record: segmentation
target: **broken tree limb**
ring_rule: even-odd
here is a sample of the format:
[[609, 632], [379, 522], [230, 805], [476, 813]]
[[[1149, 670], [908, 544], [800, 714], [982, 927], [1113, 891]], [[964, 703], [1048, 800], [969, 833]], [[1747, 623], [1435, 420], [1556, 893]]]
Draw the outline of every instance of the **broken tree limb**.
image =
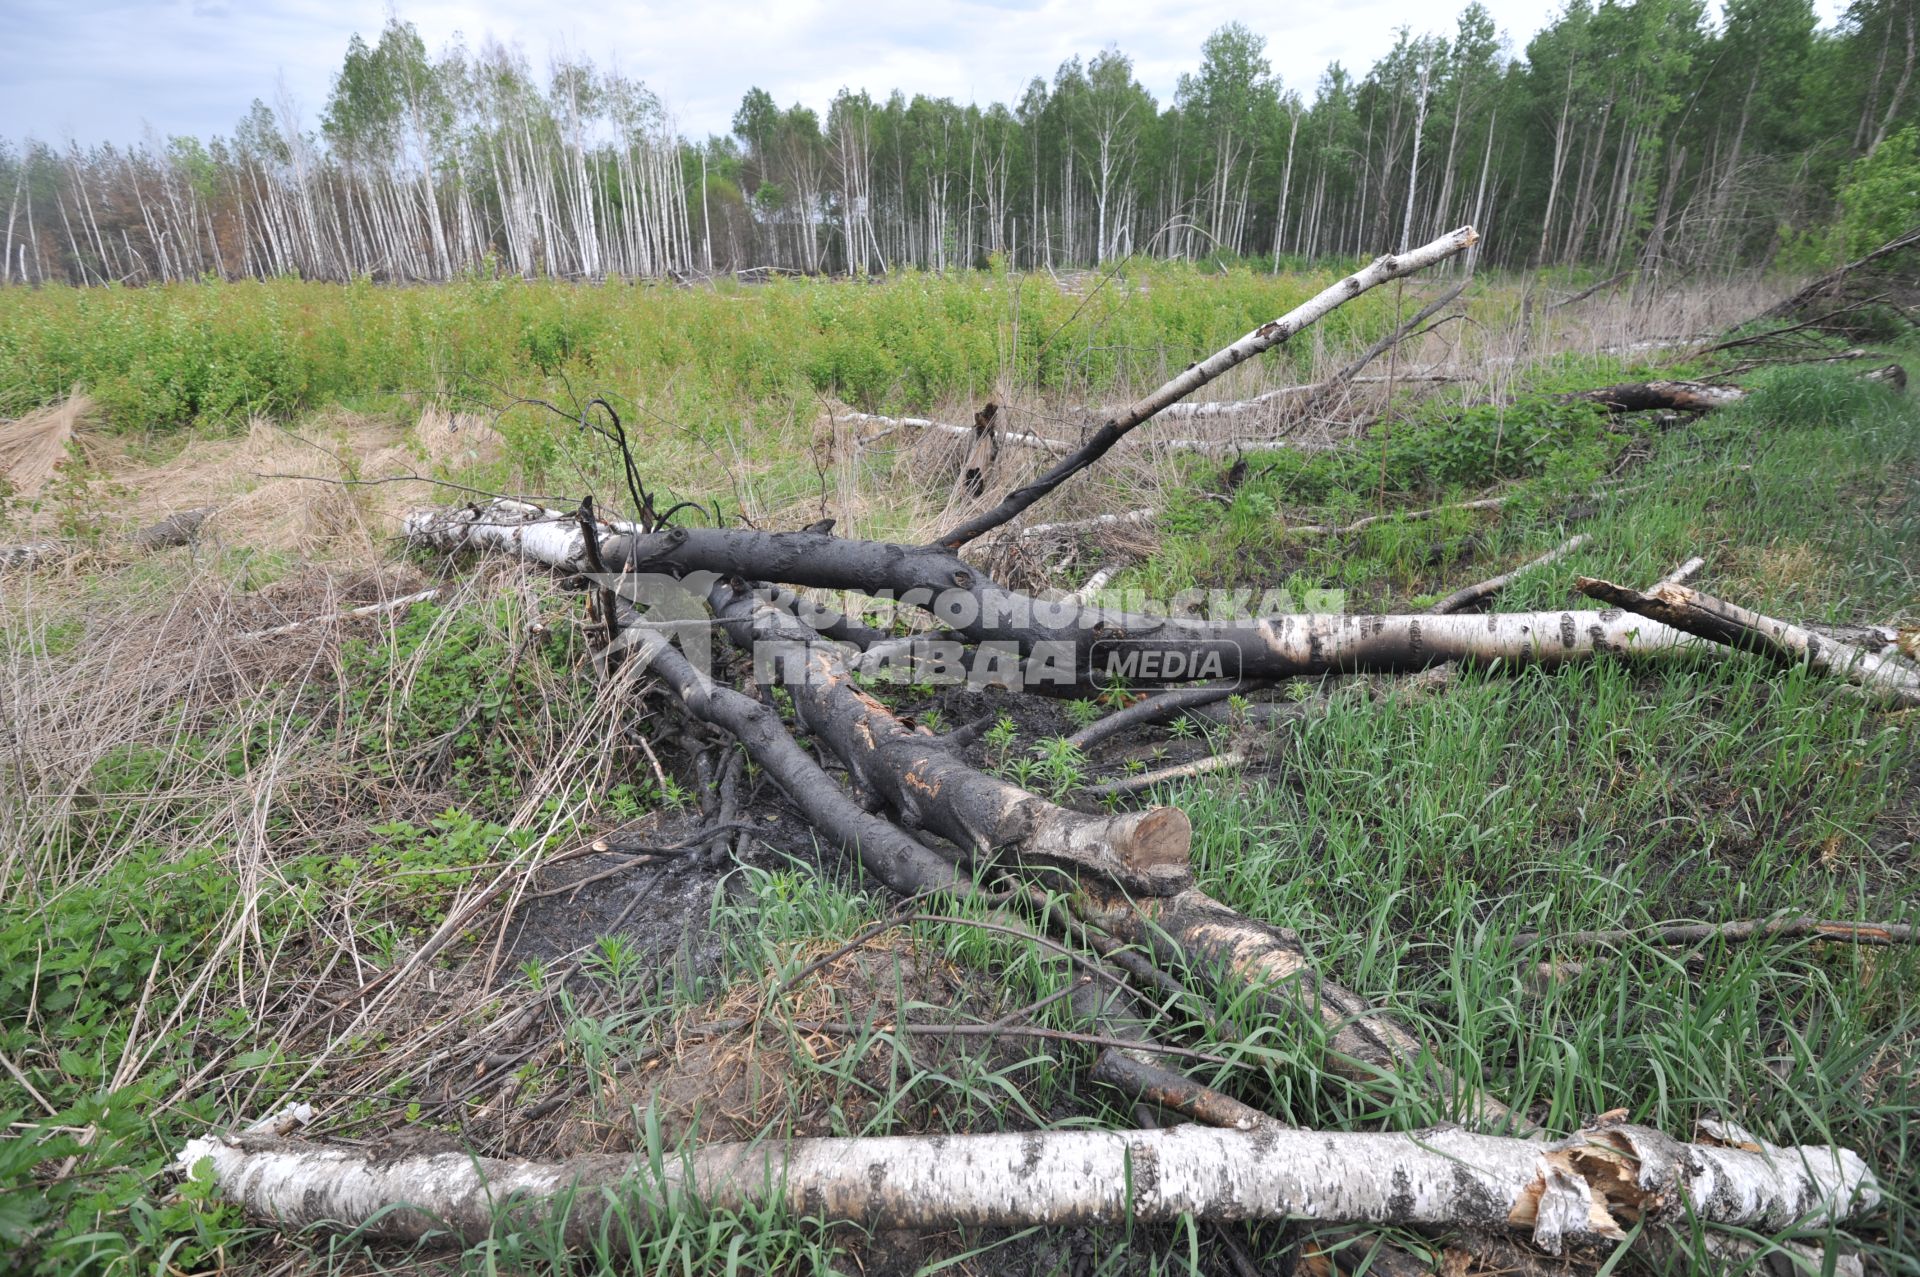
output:
[[1189, 779], [1218, 771], [1238, 769], [1246, 764], [1247, 758], [1241, 751], [1235, 750], [1209, 756], [1191, 762], [1120, 777], [1109, 781], [1084, 786], [1080, 792], [1091, 799], [1135, 793], [1163, 784]]
[[1187, 369], [1123, 411], [1109, 418], [1086, 442], [1037, 479], [1009, 493], [993, 509], [971, 518], [936, 538], [936, 544], [953, 550], [1008, 522], [1098, 460], [1128, 433], [1237, 365], [1280, 344], [1347, 301], [1380, 284], [1415, 272], [1465, 250], [1479, 239], [1472, 227], [1464, 227], [1408, 253], [1383, 256], [1282, 316], [1263, 325]]
[[[1164, 889], [1175, 881], [1169, 848], [1186, 845], [1186, 818], [1171, 808], [1104, 819], [1068, 812], [966, 768], [902, 725], [853, 683], [834, 649], [731, 574], [714, 574], [706, 597], [729, 640], [769, 657], [756, 673], [763, 681], [783, 684], [819, 739], [896, 807], [965, 847], [1015, 840], [1024, 856], [1093, 872], [1077, 881], [1076, 908], [1124, 944], [1162, 941], [1162, 950], [1193, 969], [1222, 966], [1232, 978], [1257, 984], [1259, 1005], [1278, 1018], [1306, 1013], [1323, 1017], [1337, 1060], [1365, 1082], [1411, 1068], [1429, 1085], [1489, 1121], [1520, 1121], [1492, 1100], [1461, 1098], [1470, 1088], [1430, 1062], [1430, 1053], [1359, 996], [1317, 975], [1296, 936], [1247, 919], [1191, 889], [1169, 898], [1114, 890], [1127, 875]], [[695, 713], [734, 732], [824, 834], [857, 846], [863, 859], [904, 842], [873, 871], [902, 895], [945, 881], [929, 874], [905, 874], [895, 862], [933, 853], [852, 803], [797, 746], [769, 706], [711, 683], [667, 642], [667, 629], [636, 620], [624, 631], [648, 644], [642, 650]], [[467, 545], [476, 530], [484, 543], [578, 555], [578, 532], [514, 537], [511, 508], [411, 515], [407, 524], [428, 545]], [[804, 534], [804, 545], [870, 546], [895, 559], [940, 552], [931, 549], [850, 542]], [[518, 506], [519, 514], [541, 529], [564, 527], [535, 507]], [[660, 544], [680, 547], [695, 530], [675, 529]], [[870, 840], [851, 836], [861, 821], [878, 824]], [[549, 566], [575, 571], [578, 561], [563, 557]], [[1411, 618], [1437, 624], [1457, 618]]]
[[1189, 709], [1207, 705], [1263, 688], [1265, 683], [1248, 684], [1229, 682], [1198, 687], [1173, 689], [1148, 696], [1105, 716], [1067, 737], [1068, 744], [1083, 752], [1113, 736], [1136, 727], [1164, 722]]
[[1813, 938], [1876, 946], [1912, 943], [1918, 938], [1913, 924], [1889, 922], [1852, 922], [1800, 917], [1713, 923], [1670, 924], [1641, 929], [1597, 930], [1563, 933], [1521, 932], [1513, 938], [1517, 946], [1550, 945], [1587, 948], [1637, 942], [1648, 944], [1679, 946], [1702, 944], [1716, 940], [1739, 941], [1770, 939]]
[[1431, 1050], [1362, 997], [1317, 973], [1296, 933], [1245, 917], [1196, 888], [1171, 896], [1126, 901], [1085, 884], [1068, 902], [1081, 919], [1121, 943], [1139, 947], [1217, 994], [1243, 999], [1253, 990], [1249, 1006], [1263, 1018], [1284, 1023], [1317, 1020], [1325, 1034], [1331, 1069], [1368, 1086], [1390, 1076], [1425, 1086], [1446, 1109], [1466, 1114], [1478, 1125], [1494, 1129], [1531, 1130], [1529, 1121], [1434, 1061]]
[[1920, 672], [1893, 657], [1882, 656], [1726, 602], [1680, 584], [1659, 584], [1649, 594], [1602, 580], [1583, 577], [1576, 581], [1582, 592], [1696, 637], [1765, 656], [1786, 667], [1805, 663], [1820, 672], [1838, 676], [1906, 705], [1920, 705]]
[[740, 740], [754, 762], [769, 774], [813, 827], [851, 849], [866, 869], [895, 892], [906, 897], [946, 888], [965, 895], [971, 885], [956, 867], [889, 822], [865, 811], [837, 785], [790, 735], [773, 707], [712, 681], [672, 646], [664, 632], [639, 624], [625, 630], [634, 642], [634, 663], [660, 675], [694, 716], [724, 729]]
[[1699, 572], [1706, 565], [1706, 559], [1702, 556], [1693, 556], [1659, 579], [1658, 584], [1683, 584]]
[[1092, 516], [1088, 518], [1028, 525], [1009, 534], [1018, 539], [1022, 539], [1098, 530], [1103, 528], [1152, 522], [1157, 516], [1157, 511], [1150, 508], [1141, 508], [1130, 511]]
[[[1304, 402], [1299, 411], [1304, 417], [1325, 412], [1337, 394], [1358, 382], [1360, 373], [1379, 356], [1396, 347], [1463, 292], [1473, 280], [1471, 274], [1425, 306], [1315, 388], [1313, 395]], [[1393, 385], [1424, 381], [1451, 381], [1447, 375], [1415, 375], [1369, 379], [1388, 382], [1390, 392]]]
[[1190, 881], [1188, 858], [1191, 830], [1186, 814], [1173, 807], [1095, 817], [1063, 808], [995, 776], [975, 770], [900, 721], [886, 706], [858, 687], [839, 649], [738, 581], [721, 580], [708, 595], [716, 617], [736, 647], [753, 655], [756, 681], [786, 688], [802, 722], [831, 748], [863, 786], [883, 796], [909, 826], [927, 828], [975, 856], [989, 858], [1000, 853], [1092, 873], [1135, 892], [1158, 895], [1178, 890]]
[[1911, 249], [1920, 249], [1920, 226], [1899, 235], [1857, 260], [1850, 262], [1815, 280], [1759, 315], [1756, 319], [1776, 318], [1793, 314], [1813, 301], [1830, 296], [1854, 273], [1886, 257]]
[[[1248, 1131], [1273, 1120], [1265, 1114], [1166, 1065], [1150, 1050], [1108, 1046], [1100, 1051], [1089, 1073], [1092, 1078], [1120, 1091], [1136, 1102], [1152, 1105], [1212, 1126]], [[1150, 1042], [1148, 1015], [1138, 995], [1122, 982], [1102, 985], [1087, 981], [1073, 991], [1073, 1006], [1078, 1017], [1102, 1025], [1108, 1035], [1136, 1039], [1144, 1046]]]
[[[1459, 379], [1452, 373], [1410, 373], [1388, 378], [1383, 376], [1365, 377], [1349, 376], [1340, 381], [1328, 380], [1278, 387], [1241, 400], [1186, 401], [1170, 405], [1158, 415], [1163, 419], [1203, 419], [1244, 414], [1280, 401], [1305, 396], [1315, 396], [1341, 385], [1372, 385], [1383, 384], [1450, 383]], [[1165, 446], [1174, 446], [1173, 440]], [[1276, 447], [1285, 441], [1276, 441]]]
[[210, 1179], [252, 1217], [290, 1230], [320, 1225], [393, 1240], [485, 1240], [502, 1224], [543, 1229], [572, 1248], [587, 1248], [609, 1227], [655, 1228], [671, 1212], [697, 1203], [720, 1212], [779, 1205], [799, 1216], [889, 1229], [1009, 1228], [1206, 1219], [1309, 1219], [1317, 1222], [1416, 1226], [1473, 1226], [1521, 1233], [1552, 1254], [1572, 1243], [1620, 1242], [1635, 1223], [1702, 1222], [1770, 1231], [1842, 1221], [1877, 1208], [1879, 1183], [1857, 1153], [1828, 1146], [1775, 1147], [1715, 1126], [1712, 1143], [1683, 1144], [1647, 1127], [1604, 1123], [1552, 1144], [1445, 1129], [1406, 1134], [1293, 1131], [1267, 1124], [1250, 1131], [1187, 1125], [1152, 1131], [1072, 1131], [822, 1139], [708, 1145], [650, 1165], [645, 1156], [585, 1155], [553, 1163], [482, 1158], [463, 1152], [409, 1154], [248, 1134], [191, 1139], [175, 1159], [182, 1172]]
[[1557, 561], [1578, 550], [1589, 541], [1589, 535], [1577, 534], [1553, 549], [1509, 571], [1475, 584], [1464, 587], [1442, 598], [1428, 609], [1431, 614], [1442, 615], [1461, 612], [1505, 588], [1521, 576], [1533, 570]]
[[[894, 417], [862, 412], [836, 413], [836, 420], [881, 426], [885, 428], [878, 434], [867, 437], [860, 442], [870, 443], [902, 427], [926, 432], [945, 434], [972, 442], [978, 435], [974, 427], [916, 417]], [[1068, 452], [1076, 446], [1071, 442], [1013, 430], [997, 429], [995, 433], [999, 442], [1055, 452]]]
[[[1460, 295], [1473, 281], [1470, 274], [1422, 308], [1393, 331], [1375, 343], [1355, 359], [1337, 371], [1328, 379], [1325, 388], [1330, 389], [1351, 383], [1369, 364], [1398, 344]], [[1399, 381], [1414, 380], [1419, 378], [1394, 378]]]
[[1624, 280], [1635, 273], [1638, 268], [1631, 268], [1606, 278], [1559, 301], [1549, 304], [1545, 309], [1550, 312], [1572, 306], [1585, 299]]
[[275, 627], [239, 635], [240, 641], [249, 641], [282, 636], [309, 628], [315, 628], [404, 610], [417, 603], [437, 598], [445, 587], [436, 586], [422, 591], [380, 602], [286, 623]]
[[[1080, 871], [1075, 898], [1099, 912], [1099, 926], [1128, 943], [1141, 943], [1147, 931], [1172, 942], [1180, 960], [1193, 967], [1216, 960], [1224, 934], [1247, 949], [1231, 967], [1236, 978], [1254, 982], [1269, 1006], [1283, 1014], [1298, 1013], [1292, 998], [1309, 987], [1337, 1055], [1354, 1062], [1365, 1081], [1412, 1069], [1451, 1097], [1466, 1088], [1430, 1060], [1422, 1045], [1356, 994], [1318, 976], [1296, 937], [1243, 917], [1188, 887], [1190, 827], [1185, 813], [1170, 807], [1097, 818], [1064, 809], [959, 762], [904, 726], [886, 707], [856, 687], [835, 649], [735, 579], [722, 579], [708, 595], [722, 629], [736, 646], [754, 652], [757, 679], [786, 687], [798, 715], [864, 784], [887, 799], [905, 817], [976, 853], [1010, 848], [1023, 859]], [[1504, 1106], [1477, 1095], [1466, 1101], [1480, 1121], [1517, 1121]], [[1267, 987], [1284, 978], [1286, 988]]]
[[1302, 524], [1286, 526], [1286, 532], [1295, 535], [1347, 535], [1364, 529], [1377, 523], [1390, 520], [1415, 521], [1430, 519], [1440, 514], [1457, 510], [1482, 510], [1499, 508], [1511, 501], [1509, 495], [1487, 498], [1435, 507], [1403, 511], [1392, 511], [1363, 517], [1345, 525]]

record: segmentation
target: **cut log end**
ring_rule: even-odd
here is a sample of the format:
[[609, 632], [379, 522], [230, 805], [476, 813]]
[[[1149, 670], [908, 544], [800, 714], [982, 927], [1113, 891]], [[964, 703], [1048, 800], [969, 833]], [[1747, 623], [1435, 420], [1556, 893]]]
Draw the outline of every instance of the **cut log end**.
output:
[[1157, 807], [1145, 811], [1116, 817], [1109, 826], [1109, 840], [1117, 855], [1131, 867], [1143, 871], [1173, 867], [1184, 875], [1190, 869], [1191, 823], [1184, 810], [1172, 807]]

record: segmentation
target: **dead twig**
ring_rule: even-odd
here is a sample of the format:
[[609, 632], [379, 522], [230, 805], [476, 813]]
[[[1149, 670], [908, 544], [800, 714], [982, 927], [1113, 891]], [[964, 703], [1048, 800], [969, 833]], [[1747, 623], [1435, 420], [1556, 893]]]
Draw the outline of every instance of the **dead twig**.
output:
[[1500, 591], [1528, 572], [1557, 561], [1584, 546], [1590, 539], [1587, 534], [1577, 534], [1555, 548], [1509, 571], [1475, 584], [1464, 587], [1442, 598], [1427, 610], [1433, 614], [1442, 615], [1460, 612]]

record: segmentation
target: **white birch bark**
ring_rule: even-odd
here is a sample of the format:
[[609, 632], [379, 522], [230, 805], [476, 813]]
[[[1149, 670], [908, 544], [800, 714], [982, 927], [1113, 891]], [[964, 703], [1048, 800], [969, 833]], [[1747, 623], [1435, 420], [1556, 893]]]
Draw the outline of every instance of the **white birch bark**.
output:
[[1577, 581], [1581, 591], [1666, 626], [1715, 642], [1770, 657], [1783, 665], [1803, 662], [1820, 672], [1845, 679], [1905, 705], [1920, 705], [1920, 670], [1898, 658], [1879, 654], [1713, 597], [1682, 584], [1662, 582], [1646, 593], [1584, 576]]
[[709, 1145], [649, 1169], [645, 1160], [595, 1154], [552, 1163], [479, 1158], [463, 1152], [404, 1154], [246, 1134], [190, 1140], [176, 1159], [183, 1172], [205, 1173], [253, 1216], [291, 1229], [321, 1224], [409, 1241], [443, 1230], [468, 1241], [486, 1237], [502, 1215], [527, 1223], [564, 1217], [568, 1244], [587, 1245], [617, 1198], [623, 1223], [645, 1227], [695, 1200], [720, 1211], [779, 1205], [802, 1216], [888, 1229], [1052, 1226], [1204, 1219], [1309, 1219], [1325, 1223], [1455, 1226], [1518, 1231], [1554, 1255], [1571, 1242], [1619, 1242], [1635, 1220], [1697, 1220], [1764, 1231], [1841, 1221], [1873, 1210], [1881, 1199], [1877, 1180], [1857, 1153], [1829, 1146], [1775, 1147], [1730, 1127], [1703, 1123], [1703, 1143], [1683, 1144], [1647, 1127], [1606, 1123], [1551, 1144], [1449, 1129], [1387, 1134], [1179, 1126], [1168, 1129], [884, 1137]]

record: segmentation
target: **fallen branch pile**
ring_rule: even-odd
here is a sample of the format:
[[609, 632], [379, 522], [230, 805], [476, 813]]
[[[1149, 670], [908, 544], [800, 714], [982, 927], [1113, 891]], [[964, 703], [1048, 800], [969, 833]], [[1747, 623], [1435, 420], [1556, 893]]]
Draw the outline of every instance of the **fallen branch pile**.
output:
[[[1462, 615], [1516, 574], [1576, 550], [1583, 538], [1416, 615], [1196, 618], [1125, 611], [1012, 591], [956, 551], [1013, 520], [1184, 396], [1371, 287], [1451, 256], [1475, 241], [1468, 228], [1407, 254], [1382, 259], [1184, 372], [1110, 420], [1050, 470], [924, 546], [797, 532], [668, 526], [642, 489], [638, 525], [502, 499], [408, 516], [406, 538], [423, 550], [503, 553], [591, 583], [607, 674], [661, 690], [688, 715], [727, 733], [809, 823], [900, 896], [985, 895], [1001, 910], [992, 926], [1048, 946], [1067, 936], [1100, 954], [1095, 1075], [1141, 1100], [1216, 1126], [709, 1145], [664, 1166], [608, 1156], [541, 1164], [442, 1154], [412, 1156], [248, 1134], [193, 1141], [181, 1165], [209, 1164], [222, 1189], [257, 1215], [289, 1225], [327, 1223], [403, 1239], [487, 1236], [503, 1209], [585, 1244], [615, 1216], [645, 1226], [651, 1211], [690, 1199], [732, 1209], [780, 1202], [809, 1215], [885, 1228], [1060, 1225], [1199, 1216], [1513, 1233], [1552, 1255], [1694, 1221], [1765, 1231], [1850, 1219], [1875, 1209], [1879, 1188], [1859, 1156], [1835, 1147], [1773, 1148], [1730, 1126], [1707, 1123], [1694, 1144], [1605, 1118], [1560, 1142], [1531, 1139], [1528, 1120], [1440, 1064], [1430, 1043], [1315, 968], [1303, 937], [1234, 912], [1192, 885], [1189, 817], [1177, 807], [1084, 811], [968, 765], [959, 750], [972, 728], [941, 738], [917, 729], [864, 689], [855, 671], [878, 655], [974, 685], [1071, 692], [1217, 681], [1166, 693], [1080, 733], [1075, 746], [1269, 682], [1306, 675], [1422, 669], [1457, 661], [1522, 666], [1730, 645], [1808, 664], [1909, 702], [1920, 696], [1920, 677], [1899, 664], [1666, 583], [1645, 594], [1583, 579], [1606, 609]], [[1480, 1131], [1332, 1133], [1290, 1130], [1166, 1067], [1129, 1005], [1131, 988], [1184, 999], [1199, 1017], [1228, 1002], [1266, 1031], [1309, 1031], [1325, 1042], [1325, 1066], [1359, 1084], [1418, 1088]], [[797, 590], [847, 591], [921, 610], [938, 630], [906, 641], [810, 606]], [[998, 413], [982, 412], [970, 472], [984, 484]], [[751, 668], [749, 691], [730, 686], [715, 638]]]

